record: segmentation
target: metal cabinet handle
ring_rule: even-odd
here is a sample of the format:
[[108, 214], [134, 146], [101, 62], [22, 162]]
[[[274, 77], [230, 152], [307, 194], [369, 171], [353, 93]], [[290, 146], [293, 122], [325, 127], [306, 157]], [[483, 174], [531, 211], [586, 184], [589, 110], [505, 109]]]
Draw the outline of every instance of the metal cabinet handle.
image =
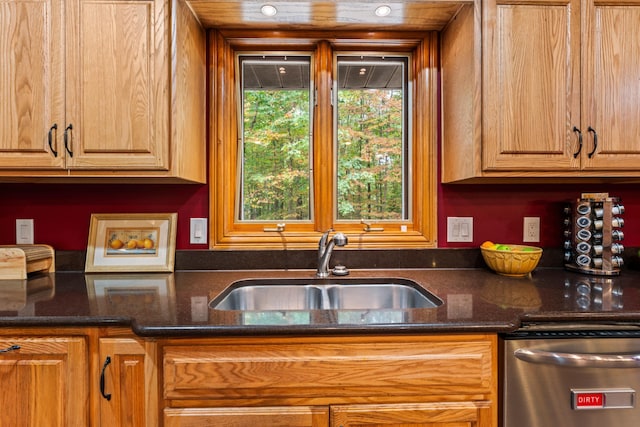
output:
[[0, 353], [6, 353], [11, 352], [17, 350], [19, 350], [21, 347], [18, 345], [13, 345], [4, 349], [0, 349]]
[[570, 367], [616, 368], [636, 368], [640, 367], [640, 354], [588, 354], [576, 353], [554, 352], [526, 349], [521, 349], [515, 350], [514, 355], [517, 359], [527, 362], [556, 365]]
[[573, 157], [576, 158], [578, 157], [582, 149], [583, 145], [583, 138], [580, 129], [575, 126], [573, 128], [573, 132], [576, 132], [578, 135], [579, 146], [577, 151], [574, 154], [573, 152]]
[[588, 132], [592, 132], [593, 134], [593, 140], [594, 142], [593, 149], [588, 155], [589, 158], [592, 158], [596, 151], [598, 146], [598, 136], [596, 132], [592, 127], [588, 127]]
[[107, 367], [111, 362], [111, 360], [110, 356], [107, 356], [103, 365], [100, 380], [100, 392], [103, 398], [104, 398], [108, 401], [112, 400], [111, 399], [111, 394], [106, 394], [105, 391], [105, 371]]
[[54, 123], [50, 128], [48, 132], [48, 143], [50, 150], [55, 158], [56, 156], [57, 158], [58, 153], [53, 147], [52, 134], [55, 129], [57, 132], [57, 128], [58, 128], [56, 123]]
[[64, 132], [64, 143], [65, 149], [71, 158], [72, 156], [73, 158], [73, 152], [70, 150], [68, 142], [68, 133], [73, 130], [73, 125], [71, 124], [69, 124], [66, 128]]

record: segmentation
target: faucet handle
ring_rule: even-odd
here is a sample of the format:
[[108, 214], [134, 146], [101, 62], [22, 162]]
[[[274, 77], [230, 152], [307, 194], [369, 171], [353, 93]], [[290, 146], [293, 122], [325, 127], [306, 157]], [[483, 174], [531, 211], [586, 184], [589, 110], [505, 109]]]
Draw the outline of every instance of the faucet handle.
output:
[[333, 236], [333, 240], [334, 240], [336, 246], [344, 246], [348, 244], [348, 240], [347, 236], [343, 233], [342, 232], [338, 232]]

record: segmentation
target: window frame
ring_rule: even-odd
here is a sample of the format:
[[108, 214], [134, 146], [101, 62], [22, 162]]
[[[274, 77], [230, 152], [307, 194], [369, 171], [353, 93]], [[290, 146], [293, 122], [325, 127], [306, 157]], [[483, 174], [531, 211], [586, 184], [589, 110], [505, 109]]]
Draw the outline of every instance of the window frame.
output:
[[[331, 229], [346, 233], [350, 239], [345, 249], [426, 248], [436, 246], [437, 120], [437, 77], [438, 37], [436, 32], [399, 33], [345, 32], [257, 31], [211, 30], [210, 35], [210, 223], [210, 248], [215, 250], [280, 249], [315, 249], [322, 232]], [[409, 221], [385, 221], [369, 223], [372, 231], [365, 231], [366, 225], [358, 221], [335, 221], [334, 194], [336, 172], [333, 109], [321, 106], [331, 106], [333, 92], [334, 53], [347, 51], [390, 52], [411, 52], [410, 71], [410, 87], [413, 106], [410, 122], [411, 130], [411, 212]], [[313, 148], [312, 158], [314, 174], [312, 181], [314, 198], [312, 222], [288, 221], [283, 230], [278, 231], [278, 223], [261, 221], [241, 222], [236, 220], [237, 172], [239, 149], [238, 121], [239, 97], [236, 76], [236, 53], [269, 51], [274, 53], [314, 51], [313, 81], [315, 88], [316, 104], [312, 122]], [[373, 231], [381, 226], [385, 231]]]

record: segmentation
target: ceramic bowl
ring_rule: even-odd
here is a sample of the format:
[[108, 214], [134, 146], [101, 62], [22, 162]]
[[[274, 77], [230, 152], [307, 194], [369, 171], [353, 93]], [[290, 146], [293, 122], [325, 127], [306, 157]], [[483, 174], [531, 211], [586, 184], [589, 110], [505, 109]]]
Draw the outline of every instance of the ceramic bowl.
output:
[[505, 276], [522, 277], [529, 275], [537, 266], [542, 255], [543, 250], [538, 247], [522, 245], [510, 245], [500, 245], [503, 246], [509, 246], [509, 250], [489, 248], [481, 248], [481, 253], [486, 263], [491, 269], [497, 273]]

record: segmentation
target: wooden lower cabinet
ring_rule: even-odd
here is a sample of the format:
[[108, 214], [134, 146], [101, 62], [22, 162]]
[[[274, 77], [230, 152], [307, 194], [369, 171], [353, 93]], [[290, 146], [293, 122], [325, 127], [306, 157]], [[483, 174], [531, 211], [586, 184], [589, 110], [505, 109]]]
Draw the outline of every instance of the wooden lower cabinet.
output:
[[[160, 425], [158, 403], [157, 354], [155, 341], [138, 338], [128, 328], [3, 328], [0, 333], [0, 427], [156, 427]], [[109, 356], [109, 363], [104, 363]]]
[[0, 336], [0, 381], [0, 426], [57, 427], [86, 427], [89, 423], [89, 413], [88, 409], [89, 397], [87, 372], [88, 360], [86, 337], [78, 336], [29, 336], [21, 333], [10, 336]]
[[497, 336], [488, 334], [409, 336], [272, 337], [145, 339], [135, 336], [126, 328], [60, 328], [54, 331], [47, 328], [5, 328], [0, 337], [0, 426], [57, 427], [97, 427], [101, 426], [170, 427], [220, 426], [241, 427], [374, 427], [497, 427]]
[[497, 377], [496, 336], [472, 334], [392, 337], [295, 337], [248, 339], [174, 339], [161, 343], [164, 408], [163, 415], [165, 427], [219, 426], [250, 427], [261, 426], [338, 427], [391, 426], [414, 427], [497, 427], [496, 391]]
[[94, 374], [100, 378], [96, 396], [99, 400], [99, 416], [100, 426], [142, 427], [154, 427], [158, 426], [157, 387], [157, 372], [155, 362], [155, 344], [135, 338], [125, 337], [99, 338], [99, 359], [100, 363], [97, 367], [101, 371]]

